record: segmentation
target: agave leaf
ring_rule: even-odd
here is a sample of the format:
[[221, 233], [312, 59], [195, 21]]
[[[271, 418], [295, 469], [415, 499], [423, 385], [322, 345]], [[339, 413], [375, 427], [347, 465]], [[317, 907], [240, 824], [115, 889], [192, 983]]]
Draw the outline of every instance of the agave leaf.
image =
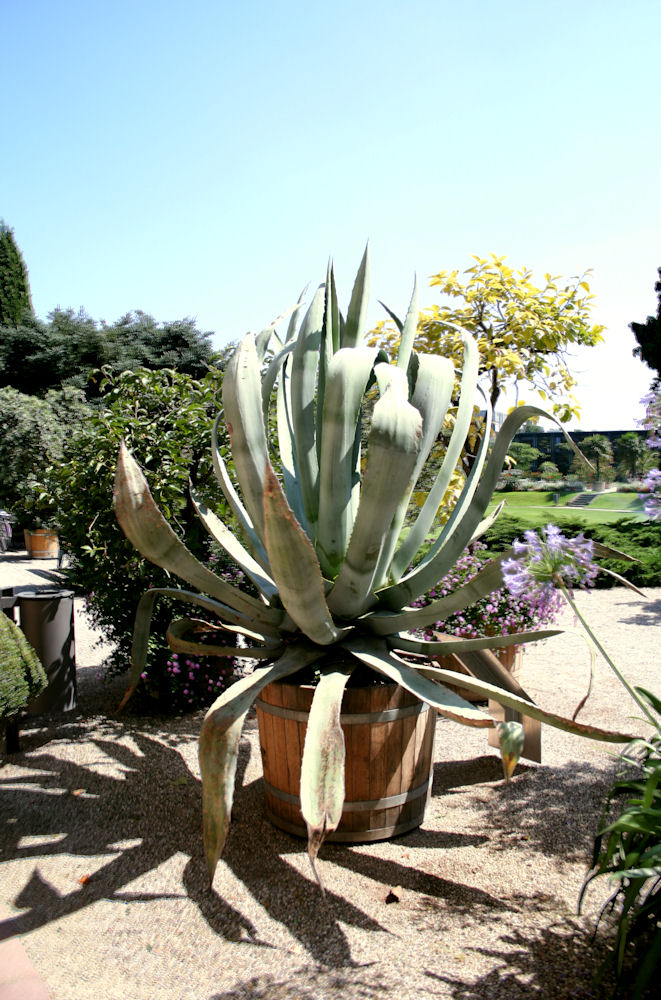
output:
[[[342, 646], [359, 660], [374, 670], [385, 675], [437, 710], [443, 715], [465, 725], [482, 728], [493, 728], [494, 724], [492, 719], [467, 701], [445, 687], [430, 680], [423, 674], [388, 649], [385, 641], [361, 637], [352, 637], [343, 641]], [[458, 683], [453, 679], [464, 675], [453, 675], [451, 682]]]
[[241, 647], [195, 642], [185, 638], [189, 633], [209, 630], [226, 631], [221, 627], [214, 627], [204, 620], [186, 617], [171, 621], [166, 633], [166, 638], [169, 646], [174, 652], [205, 656], [234, 657], [259, 660], [270, 659], [281, 653], [283, 648], [282, 643], [274, 642], [257, 646]]
[[417, 277], [415, 277], [413, 291], [405, 321], [401, 330], [401, 336], [397, 360], [397, 366], [405, 371], [408, 371], [412, 348], [417, 329], [418, 311], [418, 298]]
[[215, 473], [224, 495], [230, 506], [239, 524], [244, 535], [248, 540], [256, 559], [268, 573], [268, 560], [263, 543], [255, 531], [253, 523], [238, 495], [232, 483], [218, 443], [218, 428], [223, 415], [221, 412], [215, 420], [212, 429], [212, 457]]
[[[482, 512], [475, 518], [477, 507], [473, 505], [473, 499], [479, 484], [483, 469], [489, 450], [491, 431], [491, 408], [480, 387], [479, 392], [483, 396], [486, 408], [486, 418], [479, 446], [473, 462], [473, 466], [450, 516], [432, 546], [414, 570], [404, 578], [410, 586], [416, 586], [419, 578], [429, 579], [435, 573], [435, 582], [442, 578], [453, 566], [480, 522]], [[469, 513], [473, 514], [470, 531], [459, 529]], [[433, 563], [433, 571], [428, 571], [427, 567]]]
[[332, 263], [329, 259], [325, 289], [324, 311], [319, 352], [319, 363], [317, 393], [316, 426], [316, 440], [317, 458], [318, 464], [321, 459], [321, 432], [325, 399], [327, 372], [335, 352], [339, 349], [340, 332], [339, 325], [339, 309]]
[[326, 323], [327, 334], [330, 342], [329, 357], [331, 357], [340, 350], [341, 342], [340, 314], [333, 268], [331, 263], [329, 269], [329, 280], [327, 284]]
[[281, 610], [266, 607], [262, 602], [246, 594], [222, 580], [201, 564], [179, 539], [164, 518], [153, 500], [146, 479], [134, 459], [122, 441], [118, 460], [115, 480], [114, 503], [116, 517], [126, 536], [141, 554], [155, 564], [169, 571], [242, 614], [251, 617], [259, 624], [279, 625], [283, 618]]
[[279, 453], [285, 495], [297, 519], [309, 536], [310, 530], [304, 510], [300, 481], [296, 470], [296, 457], [294, 452], [291, 392], [291, 360], [287, 360], [283, 367], [282, 374], [277, 391], [277, 418]]
[[446, 453], [434, 483], [423, 506], [409, 532], [397, 551], [392, 562], [392, 578], [398, 580], [407, 569], [430, 530], [437, 511], [443, 500], [469, 431], [473, 415], [473, 409], [479, 366], [479, 353], [476, 341], [468, 332], [460, 330], [464, 349], [463, 369], [460, 385], [460, 398], [455, 422]]
[[269, 412], [271, 395], [277, 378], [283, 365], [287, 358], [294, 350], [295, 342], [289, 340], [271, 361], [262, 379], [262, 407], [264, 426], [268, 429], [268, 416]]
[[300, 644], [290, 648], [273, 664], [260, 667], [225, 690], [208, 710], [202, 725], [199, 741], [199, 756], [203, 790], [203, 821], [205, 852], [211, 883], [226, 840], [232, 806], [240, 735], [248, 710], [255, 699], [267, 684], [292, 674], [318, 659], [319, 651], [313, 647]]
[[490, 560], [480, 572], [463, 586], [447, 596], [440, 598], [421, 608], [416, 609], [408, 608], [401, 612], [393, 613], [377, 611], [368, 614], [361, 620], [373, 633], [380, 635], [390, 635], [401, 631], [422, 628], [444, 620], [452, 614], [460, 611], [503, 586], [502, 563], [512, 557], [513, 551], [509, 549]]
[[284, 311], [263, 330], [259, 333], [255, 339], [255, 344], [259, 361], [263, 361], [266, 351], [273, 336], [276, 328], [287, 316], [291, 316], [290, 327], [293, 321], [295, 325], [296, 316], [301, 307], [303, 294], [302, 292], [298, 302]]
[[326, 602], [323, 577], [311, 542], [297, 521], [283, 494], [278, 480], [269, 465], [267, 469], [264, 497], [264, 516], [266, 528], [266, 544], [270, 563], [282, 602], [291, 618], [311, 640], [322, 645], [328, 645], [336, 641], [350, 630], [336, 628]]
[[404, 324], [399, 318], [382, 300], [378, 300], [379, 303], [393, 321], [395, 324], [400, 334], [402, 333]]
[[318, 516], [318, 463], [315, 438], [315, 401], [317, 373], [324, 308], [324, 286], [320, 286], [317, 291], [302, 323], [295, 345], [292, 357], [291, 380], [291, 399], [292, 443], [306, 521], [313, 539]]
[[[382, 586], [387, 582], [394, 551], [399, 539], [412, 491], [426, 460], [443, 425], [451, 398], [454, 380], [454, 369], [450, 360], [433, 355], [414, 355], [412, 359], [416, 369], [415, 383], [410, 398], [411, 403], [422, 415], [422, 439], [410, 487], [404, 494], [395, 513], [386, 538], [376, 576], [376, 587]], [[409, 367], [409, 379], [411, 380], [412, 363]]]
[[[453, 664], [450, 669], [464, 669], [479, 680], [499, 687], [532, 702], [530, 696], [523, 690], [514, 676], [493, 653], [491, 648], [512, 645], [517, 637], [519, 642], [532, 641], [555, 634], [559, 631], [521, 633], [517, 636], [500, 636], [489, 639], [476, 639], [464, 640], [446, 636], [441, 643], [428, 643], [433, 648], [426, 652], [428, 656], [438, 655], [449, 656]], [[524, 739], [521, 755], [530, 760], [541, 763], [541, 733], [539, 721], [508, 708], [506, 712], [498, 702], [490, 701], [488, 710], [494, 716], [508, 722], [515, 722], [522, 727]], [[500, 746], [499, 735], [491, 731], [489, 735], [489, 743], [493, 746]], [[406, 649], [395, 636], [388, 644]]]
[[361, 345], [363, 339], [369, 294], [370, 277], [369, 254], [369, 249], [367, 245], [356, 277], [344, 326], [341, 339], [341, 347], [355, 348]]
[[368, 444], [367, 463], [358, 511], [346, 556], [329, 598], [329, 606], [333, 614], [354, 618], [373, 602], [372, 589], [387, 529], [402, 498], [410, 488], [422, 436], [422, 420], [418, 411], [407, 401], [408, 383], [402, 369], [380, 364], [375, 369], [378, 379], [383, 380], [386, 368], [395, 377], [390, 383], [374, 409]]
[[495, 509], [479, 523], [472, 535], [468, 544], [471, 545], [485, 534], [495, 522], [505, 507], [505, 501], [501, 501]]
[[[402, 607], [435, 585], [465, 548], [482, 518], [492, 496], [510, 444], [519, 427], [532, 416], [549, 416], [536, 406], [521, 406], [508, 414], [495, 440], [487, 463], [468, 508], [461, 502], [461, 514], [453, 514], [425, 560], [420, 565], [397, 584], [380, 592], [379, 596], [389, 607]], [[453, 527], [450, 533], [450, 521]]]
[[422, 640], [400, 633], [388, 637], [387, 642], [389, 648], [418, 653], [430, 656], [456, 654], [470, 651], [497, 648], [503, 648], [543, 640], [563, 633], [562, 629], [547, 629], [545, 630], [533, 630], [517, 633], [465, 639], [460, 637], [445, 635], [436, 640]]
[[268, 602], [277, 597], [277, 587], [272, 579], [251, 556], [220, 518], [212, 512], [190, 483], [189, 490], [192, 502], [198, 516], [207, 530], [252, 581]]
[[230, 360], [223, 379], [222, 395], [226, 424], [230, 438], [232, 452], [237, 478], [243, 494], [244, 503], [259, 538], [263, 540], [264, 530], [262, 500], [264, 484], [264, 470], [268, 459], [265, 429], [261, 406], [261, 386], [259, 362], [253, 336], [248, 334], [240, 343]]
[[374, 365], [383, 355], [379, 348], [340, 349], [333, 357], [327, 371], [322, 424], [320, 426], [321, 448], [319, 483], [319, 521], [315, 546], [323, 572], [331, 578], [336, 576], [344, 558], [355, 519], [360, 493], [360, 468], [359, 451], [356, 447], [356, 434], [360, 438], [360, 411], [362, 399], [372, 373]]
[[135, 690], [146, 665], [152, 614], [156, 598], [163, 596], [168, 597], [209, 610], [223, 619], [226, 630], [240, 634], [258, 643], [267, 642], [267, 636], [278, 638], [280, 634], [278, 629], [268, 626], [263, 633], [253, 631], [251, 619], [237, 613], [225, 605], [199, 594], [175, 588], [152, 588], [144, 593], [140, 599], [137, 606], [132, 643], [131, 663], [127, 688], [117, 710], [122, 710]]
[[437, 678], [441, 682], [450, 683], [461, 686], [484, 698], [492, 699], [505, 706], [514, 709], [523, 715], [533, 718], [566, 732], [603, 742], [628, 743], [634, 738], [631, 734], [626, 734], [605, 730], [591, 725], [583, 724], [543, 710], [529, 701], [511, 693], [498, 686], [480, 681], [471, 676], [439, 668], [423, 667], [422, 671], [426, 677]]
[[301, 810], [308, 829], [308, 851], [315, 875], [322, 885], [314, 864], [319, 850], [326, 836], [337, 828], [341, 818], [345, 793], [345, 743], [340, 721], [341, 704], [347, 681], [353, 670], [353, 664], [343, 668], [322, 670], [321, 677], [315, 690], [308, 720], [301, 766], [300, 785]]
[[[629, 562], [639, 562], [636, 558], [619, 550], [593, 540], [593, 549], [595, 556], [606, 558], [612, 558]], [[642, 597], [647, 597], [640, 589], [621, 575], [605, 567], [600, 567], [601, 572], [608, 574], [615, 579], [622, 585], [633, 591]]]

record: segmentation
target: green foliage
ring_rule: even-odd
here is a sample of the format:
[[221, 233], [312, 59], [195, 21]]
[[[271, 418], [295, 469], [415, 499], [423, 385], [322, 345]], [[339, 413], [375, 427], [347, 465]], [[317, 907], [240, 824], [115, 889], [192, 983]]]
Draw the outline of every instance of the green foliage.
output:
[[[526, 472], [532, 471], [538, 461], [542, 456], [542, 452], [537, 448], [523, 442], [513, 441], [509, 449], [509, 455], [514, 461], [517, 469]], [[508, 463], [506, 462], [506, 468]]]
[[[568, 535], [582, 534], [638, 560], [634, 563], [611, 558], [599, 558], [600, 566], [624, 576], [632, 583], [639, 587], [661, 587], [661, 523], [648, 521], [636, 521], [626, 518], [621, 518], [610, 524], [589, 524], [581, 517], [559, 517], [555, 509], [539, 511], [534, 518], [526, 518], [524, 525], [518, 517], [505, 514], [500, 516], [484, 537], [484, 541], [491, 553], [503, 552], [529, 528], [540, 528], [549, 523], [555, 523]], [[597, 588], [607, 588], [617, 585], [617, 581], [605, 573], [600, 573], [596, 581]]]
[[[201, 381], [169, 370], [151, 371], [144, 369], [106, 377], [102, 405], [91, 408], [88, 418], [66, 445], [63, 461], [54, 462], [42, 475], [41, 498], [57, 509], [61, 549], [68, 556], [67, 581], [86, 596], [91, 620], [118, 647], [114, 659], [116, 669], [128, 669], [136, 608], [141, 594], [149, 587], [166, 587], [172, 583], [168, 573], [145, 561], [127, 541], [117, 523], [111, 506], [117, 450], [123, 438], [149, 471], [153, 495], [194, 552], [205, 561], [211, 556], [208, 536], [195, 515], [188, 491], [189, 479], [212, 506], [226, 509], [215, 479], [209, 449], [210, 426], [220, 404], [222, 370], [213, 368]], [[154, 667], [145, 693], [161, 711], [182, 707], [183, 702], [170, 697], [166, 667], [170, 654], [161, 630], [171, 616], [166, 602], [157, 611], [151, 645]]]
[[47, 681], [44, 669], [36, 654], [19, 628], [7, 615], [0, 611], [0, 720], [15, 714], [24, 707], [46, 687]]
[[601, 969], [601, 975], [610, 965], [614, 965], [622, 995], [639, 1000], [661, 966], [661, 701], [649, 692], [637, 687], [638, 693], [657, 715], [657, 726], [652, 738], [635, 740], [620, 757], [626, 768], [609, 791], [604, 814], [595, 841], [591, 870], [582, 890], [579, 909], [588, 886], [595, 878], [606, 875], [615, 888], [603, 911], [613, 911], [616, 916], [615, 947]]
[[538, 473], [543, 480], [557, 480], [560, 475], [558, 467], [552, 461], [545, 461], [539, 466]]
[[151, 316], [139, 311], [127, 314], [112, 324], [98, 323], [82, 311], [56, 309], [45, 323], [31, 316], [16, 327], [0, 329], [0, 385], [11, 385], [24, 393], [41, 395], [48, 389], [66, 384], [84, 389], [90, 398], [99, 395], [103, 378], [98, 371], [102, 368], [112, 373], [144, 367], [156, 369], [174, 368], [197, 379], [204, 376], [215, 356], [209, 341], [212, 334], [199, 332], [193, 319], [158, 324]]
[[629, 325], [636, 338], [638, 345], [633, 351], [634, 356], [638, 357], [656, 373], [652, 386], [658, 386], [661, 379], [661, 268], [658, 269], [659, 279], [653, 287], [658, 294], [658, 307], [656, 317], [648, 316], [644, 324], [633, 322]]
[[613, 448], [608, 438], [604, 435], [594, 434], [582, 439], [580, 443], [580, 450], [594, 467], [594, 471], [590, 470], [588, 466], [583, 466], [587, 475], [600, 481], [606, 477], [613, 460]]
[[[458, 305], [433, 306], [419, 314], [416, 348], [451, 357], [460, 364], [461, 342], [456, 326], [469, 331], [476, 337], [480, 353], [480, 371], [489, 377], [491, 402], [494, 407], [505, 386], [525, 381], [552, 404], [553, 413], [564, 422], [579, 414], [579, 407], [571, 392], [576, 383], [567, 360], [568, 348], [580, 345], [592, 346], [601, 342], [603, 326], [591, 325], [589, 318], [592, 298], [585, 274], [561, 285], [562, 278], [545, 274], [542, 286], [532, 284], [530, 271], [524, 268], [517, 272], [505, 264], [505, 258], [492, 254], [488, 260], [474, 255], [475, 264], [464, 272], [468, 279], [462, 283], [458, 271], [442, 271], [431, 278], [431, 285], [438, 286], [443, 294], [458, 300]], [[384, 342], [396, 342], [396, 332], [381, 323], [376, 338]]]
[[650, 450], [640, 436], [634, 432], [629, 432], [624, 434], [617, 440], [615, 448], [618, 467], [618, 471], [622, 472], [627, 476], [634, 478], [639, 476], [643, 473]]
[[89, 411], [79, 391], [73, 388], [49, 391], [43, 399], [23, 394], [13, 387], [0, 388], [0, 503], [12, 512], [21, 525], [33, 527], [51, 523], [57, 512], [45, 496], [41, 501], [35, 487], [50, 464], [62, 461], [66, 443], [84, 421]]
[[28, 316], [32, 313], [32, 307], [26, 266], [14, 238], [13, 231], [5, 225], [4, 221], [0, 220], [0, 327], [16, 327]]

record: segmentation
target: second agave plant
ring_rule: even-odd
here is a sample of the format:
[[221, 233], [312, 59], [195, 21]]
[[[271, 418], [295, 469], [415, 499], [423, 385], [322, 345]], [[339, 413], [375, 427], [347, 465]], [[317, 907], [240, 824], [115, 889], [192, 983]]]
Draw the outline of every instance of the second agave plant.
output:
[[[434, 586], [494, 519], [485, 515], [511, 440], [523, 421], [544, 412], [528, 405], [511, 412], [497, 435], [492, 433], [489, 408], [478, 386], [478, 351], [472, 336], [463, 332], [464, 366], [457, 375], [449, 359], [413, 351], [418, 309], [415, 291], [403, 322], [394, 317], [402, 336], [395, 360], [364, 342], [370, 266], [365, 252], [345, 316], [339, 309], [332, 266], [304, 314], [301, 302], [293, 309], [280, 334], [278, 321], [257, 335], [247, 335], [236, 349], [223, 379], [223, 409], [210, 435], [216, 473], [240, 531], [234, 534], [195, 494], [193, 500], [204, 526], [241, 568], [257, 590], [247, 593], [214, 575], [191, 554], [154, 505], [144, 476], [124, 446], [118, 460], [115, 496], [116, 515], [128, 538], [144, 556], [195, 588], [152, 590], [143, 595], [137, 614], [128, 698], [144, 669], [153, 601], [163, 594], [212, 613], [233, 643], [200, 646], [190, 636], [202, 624], [189, 616], [173, 622], [167, 635], [174, 650], [234, 655], [236, 635], [256, 667], [222, 693], [206, 714], [200, 737], [205, 852], [212, 879], [226, 839], [232, 804], [240, 733], [249, 708], [267, 685], [307, 670], [317, 676], [300, 767], [300, 808], [306, 825], [311, 859], [340, 821], [345, 797], [345, 745], [340, 706], [355, 668], [377, 673], [456, 723], [494, 729], [494, 719], [443, 685], [454, 682], [502, 705], [512, 719], [533, 719], [594, 739], [627, 742], [629, 735], [607, 732], [547, 713], [536, 706], [487, 648], [517, 645], [557, 634], [555, 629], [468, 640], [448, 635], [437, 641], [422, 641], [414, 633], [470, 605], [502, 584], [502, 557], [491, 561], [474, 579], [454, 593], [417, 609], [410, 605]], [[430, 548], [423, 547], [440, 505], [448, 503], [449, 488], [477, 408], [487, 413], [471, 470], [449, 516]], [[425, 501], [409, 526], [404, 523], [412, 494], [434, 445], [447, 427], [452, 426]], [[501, 743], [508, 772], [525, 746], [520, 725], [503, 725]], [[472, 677], [433, 667], [428, 658], [441, 652], [457, 654]], [[236, 479], [232, 480], [218, 446], [217, 429], [223, 419], [229, 432]]]

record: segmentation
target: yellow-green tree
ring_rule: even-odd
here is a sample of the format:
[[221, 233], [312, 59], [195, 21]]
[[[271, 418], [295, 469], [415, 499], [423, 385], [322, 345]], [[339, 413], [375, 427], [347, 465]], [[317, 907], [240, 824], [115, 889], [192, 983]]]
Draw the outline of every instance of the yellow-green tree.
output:
[[[585, 274], [570, 280], [545, 273], [543, 285], [532, 283], [532, 272], [524, 268], [516, 271], [505, 263], [506, 258], [491, 254], [489, 258], [473, 257], [475, 263], [460, 276], [458, 271], [439, 271], [429, 283], [457, 302], [434, 306], [419, 312], [416, 350], [454, 357], [457, 367], [461, 365], [463, 351], [457, 325], [472, 332], [479, 343], [482, 373], [488, 376], [491, 402], [494, 407], [503, 390], [509, 385], [525, 381], [546, 400], [560, 421], [567, 421], [580, 411], [571, 391], [576, 383], [569, 368], [568, 355], [572, 346], [595, 345], [602, 341], [602, 326], [590, 324], [590, 313], [593, 298]], [[381, 323], [375, 333], [373, 342], [396, 342], [399, 338], [398, 331], [388, 323]]]

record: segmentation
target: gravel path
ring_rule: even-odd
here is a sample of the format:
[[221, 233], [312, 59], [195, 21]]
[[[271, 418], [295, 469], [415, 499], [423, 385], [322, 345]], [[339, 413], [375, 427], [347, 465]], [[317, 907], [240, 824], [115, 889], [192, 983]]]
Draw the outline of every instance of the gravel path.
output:
[[[27, 954], [58, 1000], [325, 1000], [329, 998], [548, 998], [607, 997], [610, 987], [590, 992], [590, 981], [604, 946], [590, 941], [594, 917], [606, 897], [606, 885], [590, 891], [584, 917], [576, 917], [576, 906], [605, 792], [615, 769], [614, 759], [598, 746], [545, 727], [542, 765], [521, 764], [510, 786], [503, 785], [498, 754], [487, 747], [486, 735], [438, 719], [433, 794], [422, 829], [390, 842], [360, 846], [324, 845], [321, 864], [328, 895], [324, 902], [310, 871], [303, 843], [272, 827], [264, 817], [257, 724], [249, 718], [241, 744], [239, 785], [228, 843], [211, 892], [207, 888], [201, 845], [199, 772], [196, 741], [203, 713], [175, 720], [114, 715], [122, 681], [103, 686], [97, 675], [107, 648], [97, 647], [80, 608], [76, 610], [79, 711], [66, 719], [24, 727], [21, 754], [1, 759], [0, 899], [14, 914]], [[635, 682], [659, 690], [656, 626], [661, 621], [661, 589], [649, 591], [646, 600], [620, 588], [578, 597], [602, 641]], [[580, 635], [570, 632], [526, 651], [521, 680], [526, 690], [544, 706], [569, 715], [587, 687], [589, 654]], [[598, 665], [594, 692], [582, 714], [583, 721], [629, 729], [634, 706], [603, 664]], [[0, 559], [0, 585], [21, 571], [20, 556]]]

